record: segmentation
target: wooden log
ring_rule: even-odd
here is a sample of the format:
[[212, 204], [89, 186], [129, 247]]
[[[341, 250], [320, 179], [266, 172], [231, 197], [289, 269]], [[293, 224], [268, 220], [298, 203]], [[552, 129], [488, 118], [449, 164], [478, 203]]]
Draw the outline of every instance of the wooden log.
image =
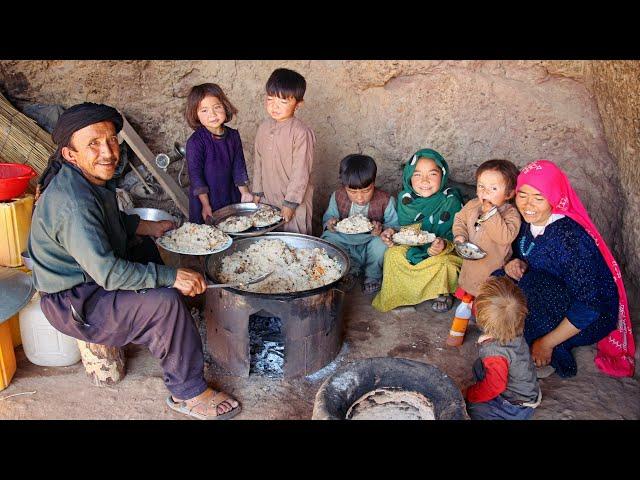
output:
[[83, 364], [87, 373], [91, 378], [94, 385], [99, 386], [103, 386], [115, 384], [125, 376], [126, 369], [125, 368], [126, 359], [122, 348], [108, 346], [86, 342], [81, 340], [77, 340], [80, 351]]

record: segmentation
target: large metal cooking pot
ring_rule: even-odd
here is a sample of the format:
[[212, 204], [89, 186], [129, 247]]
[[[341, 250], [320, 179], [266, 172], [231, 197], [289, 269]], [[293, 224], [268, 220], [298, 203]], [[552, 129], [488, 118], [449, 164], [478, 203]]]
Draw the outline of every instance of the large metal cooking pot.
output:
[[253, 244], [263, 239], [272, 240], [281, 240], [292, 248], [323, 248], [331, 258], [339, 262], [341, 269], [341, 274], [340, 278], [329, 284], [312, 289], [295, 292], [273, 293], [262, 293], [247, 291], [232, 287], [224, 288], [226, 290], [243, 295], [269, 299], [288, 299], [317, 294], [335, 287], [350, 270], [350, 262], [348, 254], [339, 247], [320, 238], [302, 234], [286, 232], [271, 232], [258, 237], [234, 239], [232, 246], [221, 252], [209, 255], [205, 263], [205, 271], [208, 279], [217, 283], [222, 283], [217, 275], [221, 267], [221, 263], [224, 258], [238, 251], [243, 251]]

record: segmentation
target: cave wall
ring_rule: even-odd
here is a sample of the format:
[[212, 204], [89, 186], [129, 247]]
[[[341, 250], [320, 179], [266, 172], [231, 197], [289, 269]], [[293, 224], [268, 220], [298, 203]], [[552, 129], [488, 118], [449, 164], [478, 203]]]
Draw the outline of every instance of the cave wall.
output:
[[299, 116], [315, 130], [318, 140], [312, 179], [316, 186], [314, 220], [316, 230], [330, 194], [336, 187], [339, 160], [348, 154], [358, 152], [370, 155], [378, 162], [378, 185], [395, 194], [401, 185], [400, 163], [422, 147], [436, 148], [449, 161], [454, 181], [473, 184], [475, 167], [489, 158], [507, 158], [520, 167], [535, 159], [552, 159], [565, 170], [601, 233], [634, 279], [640, 271], [637, 257], [640, 228], [638, 141], [638, 62], [560, 61], [264, 61], [59, 61], [0, 61], [0, 88], [11, 101], [70, 105], [84, 101], [107, 103], [121, 109], [154, 153], [164, 152], [172, 155], [174, 141], [184, 144], [191, 132], [182, 115], [189, 87], [202, 82], [217, 82], [240, 111], [230, 126], [240, 131], [250, 176], [252, 171], [253, 143], [257, 127], [266, 117], [264, 106], [264, 85], [273, 68], [284, 67], [295, 69], [306, 77], [308, 88]]

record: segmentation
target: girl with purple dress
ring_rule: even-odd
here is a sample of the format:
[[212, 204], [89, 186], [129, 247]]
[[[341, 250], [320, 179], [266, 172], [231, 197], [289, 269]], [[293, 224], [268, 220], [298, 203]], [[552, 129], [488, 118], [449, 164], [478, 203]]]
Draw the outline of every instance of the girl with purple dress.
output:
[[195, 131], [186, 142], [186, 161], [190, 179], [189, 200], [189, 222], [201, 224], [216, 210], [233, 203], [254, 201], [248, 186], [249, 181], [239, 132], [225, 125], [238, 112], [217, 84], [206, 83], [193, 87], [188, 95], [185, 116], [189, 126]]

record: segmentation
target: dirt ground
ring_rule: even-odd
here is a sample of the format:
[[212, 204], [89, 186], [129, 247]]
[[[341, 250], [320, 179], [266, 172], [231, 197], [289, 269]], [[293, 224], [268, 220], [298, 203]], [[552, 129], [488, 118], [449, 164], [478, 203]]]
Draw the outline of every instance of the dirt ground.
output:
[[[212, 368], [206, 368], [205, 375], [210, 383], [235, 395], [242, 402], [243, 410], [237, 419], [311, 419], [315, 395], [323, 381], [337, 368], [357, 359], [381, 356], [401, 357], [431, 363], [443, 370], [461, 387], [471, 383], [471, 365], [476, 356], [476, 341], [480, 332], [474, 324], [470, 325], [464, 344], [458, 349], [444, 346], [452, 314], [435, 314], [428, 303], [383, 314], [370, 307], [371, 297], [361, 294], [360, 285], [356, 286], [345, 299], [344, 317], [346, 329], [343, 348], [334, 362], [313, 375], [288, 381], [263, 377], [240, 378], [215, 375]], [[127, 349], [127, 374], [122, 381], [111, 387], [94, 387], [86, 376], [81, 363], [66, 367], [40, 367], [29, 362], [20, 346], [16, 349], [17, 371], [10, 385], [0, 393], [0, 419], [143, 419], [176, 420], [189, 418], [172, 411], [165, 405], [166, 390], [159, 365], [146, 349], [131, 344]], [[533, 419], [640, 419], [640, 377], [638, 373], [632, 378], [616, 379], [600, 373], [593, 362], [596, 346], [574, 349], [578, 365], [578, 376], [564, 380], [555, 375], [541, 381], [543, 400]], [[640, 342], [639, 327], [635, 325], [636, 345]], [[632, 309], [632, 318], [639, 319], [638, 307]], [[7, 398], [11, 394], [34, 392]]]

